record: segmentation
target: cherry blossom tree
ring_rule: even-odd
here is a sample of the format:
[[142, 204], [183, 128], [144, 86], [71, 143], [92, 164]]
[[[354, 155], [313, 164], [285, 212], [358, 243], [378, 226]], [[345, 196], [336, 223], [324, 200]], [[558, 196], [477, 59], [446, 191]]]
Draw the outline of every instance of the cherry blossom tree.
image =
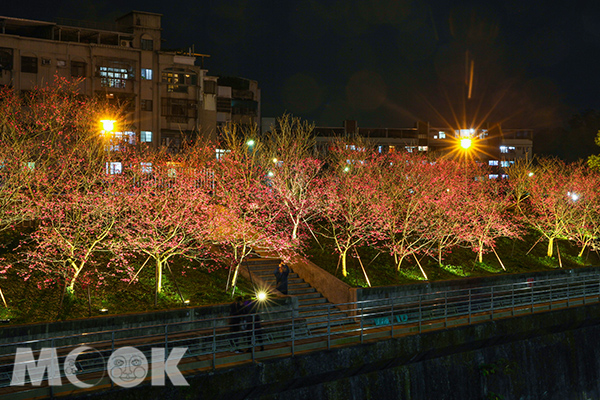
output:
[[277, 120], [276, 126], [272, 127], [270, 134], [266, 141], [266, 151], [273, 164], [267, 173], [270, 178], [269, 183], [278, 199], [292, 227], [291, 238], [297, 240], [302, 227], [306, 228], [312, 233], [311, 223], [318, 214], [319, 209], [318, 204], [321, 182], [319, 177], [324, 162], [312, 157], [315, 141], [312, 133], [314, 126], [286, 114]]
[[477, 254], [478, 261], [483, 263], [483, 253], [490, 248], [496, 255], [495, 248], [497, 239], [503, 237], [514, 239], [519, 239], [520, 227], [508, 210], [514, 203], [506, 182], [485, 178], [486, 173], [485, 169], [479, 179], [471, 181], [468, 188], [467, 206], [465, 210], [469, 218], [466, 239]]
[[553, 159], [541, 159], [528, 182], [529, 197], [527, 202], [519, 206], [522, 219], [532, 228], [548, 240], [547, 256], [552, 258], [554, 246], [554, 240], [568, 237], [570, 226], [574, 225], [579, 216], [577, 189], [573, 187], [575, 182], [574, 177], [580, 173], [579, 166], [568, 165], [561, 161]]
[[376, 180], [372, 176], [378, 169], [378, 161], [370, 154], [366, 143], [340, 141], [335, 144], [333, 156], [329, 170], [324, 180], [324, 186], [322, 200], [322, 215], [325, 222], [322, 227], [321, 234], [333, 240], [335, 248], [339, 255], [343, 276], [347, 276], [347, 256], [349, 251], [356, 246], [372, 242], [380, 231], [379, 227], [383, 214], [382, 203], [377, 200], [378, 193]]
[[158, 296], [162, 291], [164, 270], [170, 271], [169, 263], [173, 258], [204, 259], [208, 251], [208, 237], [214, 232], [213, 215], [213, 207], [209, 193], [210, 188], [200, 184], [203, 165], [191, 164], [189, 156], [185, 163], [185, 151], [182, 157], [172, 156], [161, 153], [153, 155], [147, 154], [143, 157], [129, 162], [122, 174], [129, 176], [130, 185], [127, 191], [127, 202], [126, 213], [117, 221], [115, 238], [112, 251], [118, 254], [129, 252], [142, 255], [147, 258], [145, 263], [140, 267], [132, 279], [136, 278], [149, 260], [153, 261], [155, 268], [155, 306], [158, 301]]
[[[433, 227], [427, 221], [426, 199], [433, 187], [434, 177], [432, 173], [434, 169], [424, 156], [406, 152], [395, 152], [387, 155], [380, 166], [378, 190], [380, 194], [379, 200], [383, 205], [381, 218], [381, 239], [378, 244], [389, 251], [394, 258], [399, 271], [404, 260], [411, 256], [415, 257], [420, 253], [425, 253], [432, 245], [432, 234], [427, 230]], [[421, 269], [422, 273], [426, 278], [426, 273]]]
[[281, 255], [295, 246], [291, 239], [290, 226], [287, 222], [284, 213], [271, 185], [267, 165], [272, 162], [267, 155], [255, 129], [245, 130], [234, 124], [224, 126], [221, 135], [225, 147], [228, 151], [215, 166], [216, 176], [216, 202], [221, 208], [220, 216], [221, 220], [217, 243], [227, 248], [231, 261], [227, 291], [230, 287], [233, 295], [236, 285], [240, 267], [245, 259], [252, 251], [261, 250], [273, 251]]

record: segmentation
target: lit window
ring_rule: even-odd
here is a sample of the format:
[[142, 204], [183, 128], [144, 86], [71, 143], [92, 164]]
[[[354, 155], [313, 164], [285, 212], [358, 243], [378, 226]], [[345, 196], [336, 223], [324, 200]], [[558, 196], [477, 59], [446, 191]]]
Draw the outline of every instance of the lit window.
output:
[[229, 152], [231, 150], [217, 149], [215, 150], [216, 154], [216, 158], [217, 160], [221, 160], [225, 154]]
[[506, 146], [500, 146], [500, 152], [503, 153], [508, 153], [508, 147]]
[[428, 151], [428, 146], [418, 146], [418, 151], [420, 152], [424, 152]]
[[499, 175], [497, 174], [489, 174], [489, 179], [498, 179]]
[[438, 138], [441, 139], [445, 139], [446, 137], [446, 133], [442, 131], [439, 131], [438, 134]]
[[140, 136], [140, 141], [143, 142], [152, 142], [152, 132], [150, 131], [141, 131]]
[[489, 160], [489, 165], [492, 166], [498, 166], [499, 163], [498, 160]]
[[107, 162], [106, 165], [106, 173], [110, 175], [118, 174], [122, 173], [122, 163], [120, 162]]
[[152, 69], [141, 68], [141, 78], [144, 80], [152, 80], [153, 73]]
[[501, 167], [509, 167], [510, 163], [509, 165], [509, 161], [501, 161]]
[[147, 162], [143, 162], [139, 164], [141, 165], [141, 169], [142, 173], [152, 173], [152, 163]]
[[125, 89], [127, 81], [133, 78], [133, 74], [130, 70], [130, 66], [121, 62], [115, 61], [110, 63], [110, 66], [99, 66], [97, 70], [100, 77], [100, 82], [102, 87], [109, 87], [114, 88]]

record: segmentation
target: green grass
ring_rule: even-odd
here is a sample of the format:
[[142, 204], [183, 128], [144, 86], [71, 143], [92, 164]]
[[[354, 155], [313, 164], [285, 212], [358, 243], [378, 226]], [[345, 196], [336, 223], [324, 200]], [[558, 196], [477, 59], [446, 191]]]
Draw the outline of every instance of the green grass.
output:
[[[495, 250], [507, 271], [504, 271], [500, 262], [493, 252], [485, 253], [481, 264], [476, 259], [476, 253], [466, 248], [454, 248], [442, 261], [443, 266], [439, 267], [438, 260], [428, 256], [419, 256], [419, 261], [430, 281], [457, 279], [464, 277], [482, 277], [510, 273], [521, 273], [560, 268], [560, 262], [565, 269], [580, 268], [593, 265], [600, 265], [600, 258], [596, 252], [587, 251], [584, 257], [578, 258], [579, 249], [566, 241], [557, 241], [560, 251], [560, 261], [556, 250], [553, 257], [546, 257], [547, 243], [542, 240], [534, 246], [539, 237], [532, 233], [519, 240], [499, 239]], [[392, 257], [384, 252], [373, 247], [359, 247], [358, 251], [372, 286], [386, 286], [407, 284], [422, 281], [424, 278], [414, 258], [405, 260], [398, 271]], [[343, 277], [338, 262], [338, 255], [333, 250], [333, 244], [319, 237], [320, 245], [313, 241], [305, 251], [306, 256], [316, 264], [350, 285], [356, 287], [367, 287], [365, 278], [357, 258], [349, 256], [347, 260], [348, 277]]]
[[[163, 289], [158, 298], [158, 305], [154, 307], [154, 294], [155, 280], [153, 267], [141, 273], [138, 281], [130, 285], [115, 278], [107, 278], [106, 284], [97, 288], [90, 288], [88, 298], [88, 289], [76, 284], [74, 296], [65, 296], [61, 306], [63, 286], [53, 285], [40, 289], [33, 280], [23, 281], [14, 270], [9, 270], [4, 279], [0, 279], [0, 286], [9, 304], [9, 308], [1, 307], [0, 312], [0, 319], [10, 319], [13, 324], [83, 318], [102, 315], [140, 312], [217, 304], [231, 302], [231, 293], [225, 293], [228, 272], [227, 268], [219, 268], [212, 272], [208, 271], [206, 267], [195, 264], [190, 264], [186, 261], [172, 264], [173, 277], [166, 270], [163, 279]], [[237, 293], [243, 295], [251, 295], [253, 291], [250, 283], [242, 277], [238, 278]], [[189, 304], [184, 304], [182, 300], [189, 300]], [[100, 312], [105, 308], [108, 312]]]

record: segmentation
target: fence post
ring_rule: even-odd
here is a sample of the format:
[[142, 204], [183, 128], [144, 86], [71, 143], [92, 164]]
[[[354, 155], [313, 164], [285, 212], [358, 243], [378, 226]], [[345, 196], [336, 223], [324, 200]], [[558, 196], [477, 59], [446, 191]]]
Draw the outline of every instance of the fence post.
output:
[[295, 350], [295, 333], [294, 318], [294, 314], [292, 310], [292, 324], [291, 341], [292, 339], [291, 350], [292, 356], [294, 356]]
[[468, 311], [468, 324], [471, 324], [471, 320], [472, 304], [472, 289], [469, 289]]
[[512, 284], [511, 292], [512, 310], [512, 316], [514, 316], [515, 300], [514, 288], [514, 284]]
[[[550, 310], [552, 310], [552, 304], [553, 294], [552, 279], [550, 282]], [[560, 297], [559, 298], [560, 300]]]
[[328, 303], [327, 312], [327, 349], [329, 350], [331, 347], [331, 318], [330, 320], [331, 314], [331, 307]]
[[360, 330], [360, 341], [362, 345], [364, 339], [363, 335], [364, 323], [364, 309], [362, 304], [361, 303], [361, 307]]
[[422, 331], [422, 296], [423, 295], [419, 294], [419, 333], [423, 332]]
[[446, 290], [444, 293], [444, 327], [447, 328], [448, 310], [448, 299], [447, 297], [448, 293]]
[[165, 346], [166, 354], [168, 354], [168, 324], [165, 324]]
[[494, 286], [492, 286], [491, 289], [491, 320], [495, 319], [494, 318]]
[[393, 338], [394, 334], [394, 320], [395, 322], [394, 315], [394, 301], [392, 298], [391, 311], [391, 338]]
[[570, 286], [569, 282], [570, 280], [568, 276], [567, 281], [567, 307], [570, 307]]
[[[213, 371], [216, 370], [216, 319], [213, 319], [213, 332], [212, 339], [213, 337], [212, 344], [212, 357]], [[239, 339], [238, 337], [239, 342], [237, 343], [241, 343], [240, 337]]]

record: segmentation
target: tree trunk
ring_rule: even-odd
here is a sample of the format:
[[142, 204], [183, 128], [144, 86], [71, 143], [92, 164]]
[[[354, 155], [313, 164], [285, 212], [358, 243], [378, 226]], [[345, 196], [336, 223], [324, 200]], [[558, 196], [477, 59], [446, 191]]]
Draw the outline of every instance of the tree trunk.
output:
[[553, 255], [553, 247], [554, 239], [552, 236], [549, 240], [548, 248], [547, 251], [547, 255], [548, 257], [552, 257]]
[[483, 244], [481, 240], [479, 242], [479, 246], [478, 257], [479, 263], [482, 263], [483, 248]]
[[580, 253], [579, 251], [578, 258], [584, 257], [583, 256], [583, 255], [587, 245], [585, 242], [582, 247]]
[[340, 257], [342, 261], [342, 274], [345, 278], [347, 275], [347, 270], [346, 265], [347, 257], [347, 250], [346, 250], [341, 253]]
[[399, 271], [401, 267], [401, 265], [405, 256], [401, 256], [399, 259], [395, 254], [395, 259], [397, 266], [397, 271]]

